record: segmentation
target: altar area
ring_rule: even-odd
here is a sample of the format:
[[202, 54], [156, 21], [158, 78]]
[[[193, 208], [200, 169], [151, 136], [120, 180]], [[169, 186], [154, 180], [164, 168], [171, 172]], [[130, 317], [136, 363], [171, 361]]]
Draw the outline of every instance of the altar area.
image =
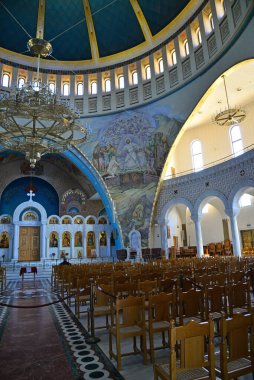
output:
[[97, 217], [92, 215], [85, 217], [81, 215], [69, 216], [71, 215], [52, 215], [48, 216], [44, 207], [39, 203], [33, 200], [34, 194], [31, 190], [28, 194], [29, 200], [20, 204], [14, 211], [13, 216], [4, 214], [0, 216], [0, 260], [6, 262], [37, 262], [47, 260], [51, 260], [59, 263], [64, 257], [70, 260], [74, 259], [78, 261], [86, 259], [109, 258], [115, 255], [115, 243], [112, 228], [106, 215]]

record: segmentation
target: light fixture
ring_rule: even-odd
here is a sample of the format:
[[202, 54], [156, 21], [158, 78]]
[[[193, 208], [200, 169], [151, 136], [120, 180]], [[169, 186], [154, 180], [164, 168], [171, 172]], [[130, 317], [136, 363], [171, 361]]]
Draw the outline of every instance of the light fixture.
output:
[[71, 145], [77, 145], [87, 140], [87, 129], [76, 124], [76, 120], [79, 116], [77, 111], [71, 109], [67, 103], [62, 101], [57, 95], [50, 90], [47, 84], [43, 84], [40, 80], [39, 70], [41, 57], [45, 58], [52, 53], [52, 46], [48, 41], [38, 38], [33, 38], [28, 41], [27, 46], [33, 56], [37, 56], [37, 73], [36, 80], [30, 83], [26, 83], [20, 88], [12, 89], [10, 93], [3, 97], [0, 101], [0, 144], [5, 148], [24, 153], [26, 158], [29, 162], [32, 169], [44, 154], [62, 152], [67, 149]]
[[222, 126], [226, 125], [230, 126], [231, 125], [238, 124], [245, 119], [246, 115], [245, 111], [239, 107], [232, 108], [229, 104], [228, 96], [225, 79], [225, 75], [222, 75], [222, 77], [224, 85], [227, 107], [224, 111], [221, 111], [215, 115], [214, 120], [218, 125]]

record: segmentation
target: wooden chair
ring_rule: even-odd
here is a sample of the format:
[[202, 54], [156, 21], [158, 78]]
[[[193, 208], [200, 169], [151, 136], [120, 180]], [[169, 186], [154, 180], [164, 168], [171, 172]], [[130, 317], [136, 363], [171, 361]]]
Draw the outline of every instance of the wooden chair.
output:
[[83, 306], [87, 304], [88, 301], [90, 301], [90, 285], [88, 280], [86, 279], [88, 278], [78, 278], [77, 281], [77, 290], [75, 294], [75, 314], [79, 320], [81, 313], [87, 313], [87, 310], [82, 310], [81, 312], [81, 308], [82, 304]]
[[210, 256], [214, 256], [216, 253], [216, 247], [214, 243], [209, 243], [208, 246], [208, 252]]
[[230, 284], [228, 287], [228, 293], [229, 311], [229, 315], [231, 316], [236, 313], [250, 313], [251, 309], [251, 300], [250, 289], [250, 285], [249, 281], [245, 282], [239, 282], [236, 284]]
[[[155, 295], [150, 295], [149, 298], [148, 315], [149, 313], [148, 321], [146, 324], [146, 328], [149, 334], [150, 348], [150, 359], [153, 364], [154, 362], [154, 350], [164, 348], [166, 347], [165, 333], [169, 331], [170, 321], [172, 319], [176, 320], [176, 313], [177, 315], [176, 306], [176, 292], [170, 294], [162, 293]], [[154, 348], [154, 334], [161, 333], [162, 335], [162, 346]]]
[[[190, 321], [187, 325], [176, 327], [173, 319], [170, 323], [169, 335], [170, 337], [170, 347], [169, 364], [155, 364], [154, 369], [154, 379], [171, 380], [216, 380], [215, 373], [214, 338], [214, 325], [213, 320], [209, 317], [209, 321], [201, 323]], [[177, 353], [179, 346], [180, 343], [180, 360], [177, 360]]]
[[[145, 324], [145, 297], [136, 297], [130, 296], [124, 299], [116, 299], [115, 310], [115, 325], [116, 326], [112, 325], [109, 330], [109, 352], [110, 358], [114, 357], [117, 362], [117, 366], [118, 370], [122, 370], [122, 364], [121, 357], [134, 354], [142, 354], [144, 363], [145, 365], [147, 362], [146, 333]], [[126, 339], [129, 338], [133, 338], [133, 352], [122, 353], [122, 347], [121, 349], [122, 340]], [[113, 345], [112, 338], [114, 335], [116, 342], [116, 353], [113, 352]], [[136, 339], [139, 335], [140, 339], [140, 347], [139, 350], [136, 344]]]
[[204, 321], [204, 291], [200, 290], [190, 289], [189, 291], [185, 292], [179, 292], [179, 324], [182, 325], [188, 322], [192, 319], [198, 322]]
[[[94, 318], [98, 316], [105, 316], [106, 318], [106, 325], [101, 326], [97, 326], [95, 327], [96, 329], [103, 328], [109, 328], [109, 321], [108, 317], [112, 315], [112, 299], [110, 295], [114, 296], [113, 295], [113, 286], [110, 284], [100, 284], [100, 286], [95, 285], [94, 290], [94, 302], [93, 306], [94, 310], [93, 312]], [[88, 327], [88, 332], [90, 329], [90, 309], [88, 309], [88, 321], [87, 319]]]
[[234, 254], [233, 253], [231, 241], [228, 239], [227, 238], [224, 242], [224, 254], [227, 256]]
[[220, 352], [217, 356], [216, 361], [216, 376], [224, 380], [235, 379], [249, 373], [254, 373], [254, 337], [253, 333], [254, 325], [254, 314], [252, 309], [251, 314], [236, 314], [229, 318], [227, 320], [224, 314], [220, 321], [220, 331], [221, 337]]

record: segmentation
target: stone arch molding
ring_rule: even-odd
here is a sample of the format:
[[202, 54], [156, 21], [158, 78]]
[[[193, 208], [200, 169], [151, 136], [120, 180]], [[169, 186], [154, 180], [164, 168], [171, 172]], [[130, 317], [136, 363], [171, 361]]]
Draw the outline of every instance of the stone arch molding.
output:
[[240, 210], [239, 205], [238, 203], [240, 198], [243, 194], [246, 189], [250, 187], [254, 188], [254, 180], [252, 179], [247, 178], [240, 181], [234, 186], [229, 195], [228, 201], [229, 205], [227, 212], [228, 215], [236, 215], [238, 214]]
[[45, 208], [40, 204], [31, 200], [31, 201], [24, 202], [19, 205], [15, 210], [13, 216], [13, 222], [14, 224], [19, 222], [20, 220], [20, 216], [23, 211], [32, 207], [32, 208], [38, 210], [41, 216], [41, 220], [40, 223], [42, 224], [46, 224], [47, 222], [47, 214]]
[[164, 225], [166, 221], [166, 217], [173, 207], [179, 204], [182, 204], [189, 208], [191, 214], [192, 216], [193, 210], [193, 206], [191, 202], [188, 199], [180, 197], [179, 197], [172, 199], [165, 204], [162, 210], [160, 217], [158, 218], [158, 222], [160, 225]]
[[228, 211], [229, 204], [228, 200], [225, 195], [221, 192], [216, 190], [208, 190], [203, 193], [196, 199], [193, 210], [193, 213], [191, 213], [193, 219], [197, 219], [201, 217], [203, 207], [206, 199], [210, 197], [216, 197], [221, 200], [224, 206], [226, 212], [227, 209]]

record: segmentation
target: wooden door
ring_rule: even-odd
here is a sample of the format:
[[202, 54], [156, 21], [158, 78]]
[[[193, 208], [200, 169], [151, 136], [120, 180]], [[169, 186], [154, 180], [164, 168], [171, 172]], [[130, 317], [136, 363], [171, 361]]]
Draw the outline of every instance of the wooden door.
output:
[[19, 261], [40, 261], [40, 227], [20, 227], [19, 234]]

